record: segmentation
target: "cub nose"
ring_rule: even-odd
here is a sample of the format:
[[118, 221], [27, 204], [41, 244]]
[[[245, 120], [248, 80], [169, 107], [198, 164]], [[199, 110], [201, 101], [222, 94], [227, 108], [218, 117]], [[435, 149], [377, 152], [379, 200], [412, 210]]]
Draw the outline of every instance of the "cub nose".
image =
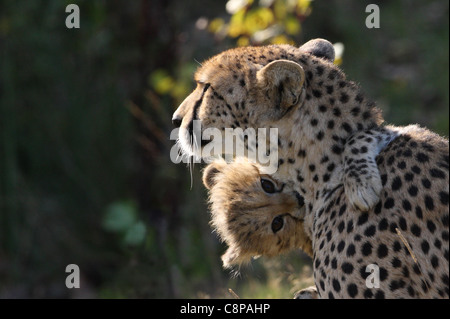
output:
[[181, 125], [182, 121], [183, 120], [177, 117], [173, 117], [172, 120], [173, 125], [177, 128], [179, 128]]

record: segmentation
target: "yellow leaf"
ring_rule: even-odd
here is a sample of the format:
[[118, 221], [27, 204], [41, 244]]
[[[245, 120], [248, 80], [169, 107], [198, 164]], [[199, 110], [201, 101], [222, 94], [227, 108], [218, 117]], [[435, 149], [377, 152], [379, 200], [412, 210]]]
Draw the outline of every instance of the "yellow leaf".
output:
[[311, 1], [312, 0], [298, 0], [297, 3], [297, 11], [296, 9], [297, 14], [302, 15], [309, 15], [311, 11], [310, 5]]
[[272, 38], [270, 42], [273, 44], [289, 44], [293, 45], [295, 44], [293, 40], [284, 35], [279, 35], [273, 38]]
[[289, 17], [291, 18], [286, 19], [285, 24], [285, 29], [288, 34], [293, 35], [299, 34], [301, 29], [301, 25], [299, 21], [295, 18], [293, 17]]
[[248, 46], [249, 44], [249, 38], [245, 36], [240, 36], [237, 42], [238, 47], [239, 46]]
[[266, 8], [261, 8], [254, 10], [250, 11], [246, 16], [244, 21], [245, 27], [246, 32], [251, 35], [258, 31], [266, 29], [273, 21], [274, 19], [273, 15], [270, 9]]
[[274, 10], [275, 16], [277, 20], [282, 20], [285, 18], [287, 11], [285, 1], [280, 0], [276, 0], [274, 6]]
[[221, 18], [215, 18], [210, 22], [208, 26], [208, 30], [213, 33], [218, 33], [223, 27], [225, 23], [223, 19]]
[[244, 20], [245, 16], [245, 10], [243, 9], [241, 10], [240, 10], [231, 17], [230, 23], [228, 29], [228, 35], [231, 37], [237, 37], [245, 32]]

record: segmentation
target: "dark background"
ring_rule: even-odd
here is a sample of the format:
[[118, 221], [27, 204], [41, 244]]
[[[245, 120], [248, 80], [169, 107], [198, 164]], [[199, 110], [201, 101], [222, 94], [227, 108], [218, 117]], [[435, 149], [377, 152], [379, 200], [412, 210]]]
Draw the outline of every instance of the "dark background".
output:
[[[445, 136], [449, 135], [449, 48], [448, 1], [399, 0], [395, 1], [290, 1], [276, 0], [266, 9], [257, 1], [243, 9], [248, 20], [226, 11], [226, 1], [199, 0], [81, 1], [15, 1], [1, 0], [0, 5], [0, 298], [184, 298], [233, 297], [227, 291], [230, 287], [241, 297], [291, 297], [294, 291], [312, 284], [310, 260], [299, 252], [273, 259], [259, 259], [237, 279], [221, 269], [220, 255], [226, 249], [209, 229], [206, 196], [200, 177], [201, 164], [195, 165], [192, 180], [187, 165], [171, 163], [169, 153], [174, 141], [169, 140], [172, 113], [193, 87], [192, 76], [200, 61], [235, 45], [291, 42], [299, 45], [316, 36], [343, 43], [345, 50], [338, 62], [350, 78], [361, 84], [368, 95], [377, 101], [388, 123], [399, 125], [419, 123]], [[81, 26], [78, 30], [65, 28], [66, 6], [72, 2], [80, 6]], [[81, 289], [65, 288], [65, 266], [77, 263], [81, 272]], [[367, 3], [378, 3], [381, 14], [381, 29], [368, 29], [365, 25]], [[252, 38], [255, 33], [274, 24], [282, 25], [280, 33], [261, 43]]]

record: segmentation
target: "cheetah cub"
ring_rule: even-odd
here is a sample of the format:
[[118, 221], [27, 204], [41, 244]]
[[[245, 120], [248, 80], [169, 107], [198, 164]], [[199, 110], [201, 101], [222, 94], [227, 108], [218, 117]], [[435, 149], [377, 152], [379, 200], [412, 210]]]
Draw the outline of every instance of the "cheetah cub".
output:
[[222, 160], [215, 161], [206, 167], [203, 174], [203, 182], [210, 194], [211, 224], [222, 241], [226, 242], [229, 247], [222, 259], [224, 268], [229, 268], [234, 265], [240, 265], [249, 262], [252, 257], [262, 255], [271, 257], [299, 248], [312, 256], [312, 242], [305, 232], [303, 221], [305, 211], [303, 198], [288, 185], [280, 182], [267, 175], [262, 174], [258, 164], [250, 163], [247, 159], [241, 158], [229, 164]]

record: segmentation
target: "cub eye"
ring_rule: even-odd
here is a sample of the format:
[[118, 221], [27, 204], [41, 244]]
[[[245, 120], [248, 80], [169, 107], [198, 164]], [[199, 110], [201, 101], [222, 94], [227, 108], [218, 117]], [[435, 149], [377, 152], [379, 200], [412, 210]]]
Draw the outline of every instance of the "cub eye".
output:
[[275, 233], [280, 230], [283, 226], [284, 222], [283, 218], [280, 216], [276, 216], [273, 220], [271, 226], [272, 231]]
[[275, 193], [276, 189], [274, 183], [269, 180], [265, 179], [261, 179], [261, 185], [263, 189], [266, 193], [271, 193], [269, 194]]

